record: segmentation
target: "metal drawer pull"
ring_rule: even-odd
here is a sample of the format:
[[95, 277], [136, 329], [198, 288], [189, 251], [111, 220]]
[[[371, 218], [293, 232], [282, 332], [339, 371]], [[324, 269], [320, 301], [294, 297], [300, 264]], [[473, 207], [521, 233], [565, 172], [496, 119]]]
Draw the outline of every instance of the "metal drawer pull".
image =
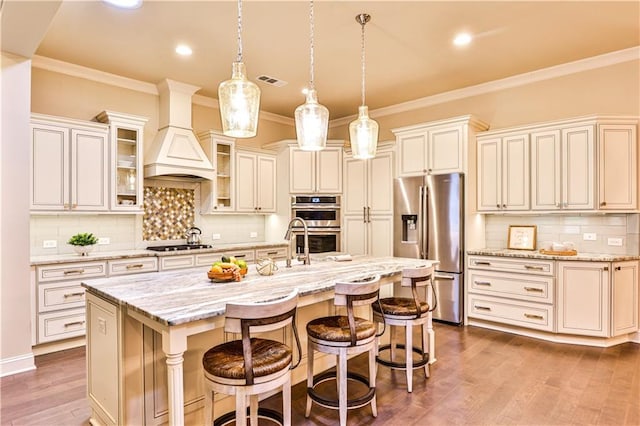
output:
[[540, 288], [528, 287], [524, 287], [525, 290], [531, 292], [536, 292], [543, 293], [544, 291], [544, 290]]
[[490, 307], [480, 306], [476, 306], [478, 305], [474, 306], [475, 309], [480, 310], [491, 311], [491, 308]]
[[237, 258], [242, 258], [246, 257], [246, 254], [240, 254], [238, 255], [233, 256]]
[[131, 264], [126, 266], [126, 269], [136, 269], [143, 268], [144, 266], [144, 265], [140, 263], [141, 264]]
[[72, 270], [66, 270], [64, 271], [64, 275], [77, 274], [81, 274], [85, 272], [85, 270], [83, 269], [74, 269]]
[[81, 326], [85, 324], [85, 322], [83, 319], [82, 321], [78, 321], [69, 323], [65, 323], [64, 326], [65, 327], [77, 326], [79, 325]]
[[273, 252], [268, 252], [267, 255], [277, 255], [278, 253], [278, 251], [271, 251]]
[[544, 271], [544, 267], [543, 266], [539, 266], [525, 265], [525, 269], [532, 270]]
[[478, 285], [487, 286], [491, 286], [491, 283], [490, 282], [478, 281], [474, 281], [474, 284]]
[[544, 320], [544, 317], [540, 315], [528, 314], [526, 313], [523, 315], [527, 318], [531, 319]]
[[476, 260], [475, 265], [480, 265], [491, 266], [491, 263], [490, 262], [482, 261], [477, 261]]
[[64, 298], [74, 297], [83, 296], [84, 294], [84, 292], [78, 292], [74, 293], [70, 293], [64, 294]]

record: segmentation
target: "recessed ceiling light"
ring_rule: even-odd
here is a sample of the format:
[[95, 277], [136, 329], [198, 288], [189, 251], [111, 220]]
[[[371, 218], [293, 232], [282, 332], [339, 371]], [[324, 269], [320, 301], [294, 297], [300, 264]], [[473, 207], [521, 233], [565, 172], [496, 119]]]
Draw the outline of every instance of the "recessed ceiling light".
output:
[[454, 45], [459, 46], [463, 46], [467, 45], [472, 41], [472, 37], [471, 34], [467, 33], [460, 33], [458, 34], [457, 34], [453, 41]]
[[116, 7], [130, 9], [134, 9], [139, 8], [142, 4], [142, 0], [102, 0], [106, 3]]
[[189, 56], [192, 54], [192, 50], [189, 46], [182, 44], [181, 44], [176, 47], [175, 52], [180, 55], [185, 56]]

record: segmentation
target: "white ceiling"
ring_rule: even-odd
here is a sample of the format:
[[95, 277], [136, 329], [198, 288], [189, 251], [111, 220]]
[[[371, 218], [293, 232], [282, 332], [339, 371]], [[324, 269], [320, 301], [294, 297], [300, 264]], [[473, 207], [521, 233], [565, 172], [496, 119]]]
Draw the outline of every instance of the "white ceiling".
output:
[[[354, 17], [361, 12], [369, 13], [373, 18], [366, 28], [366, 105], [374, 109], [605, 53], [640, 45], [640, 1], [536, 1], [530, 2], [440, 1], [329, 1], [315, 0], [315, 82], [320, 102], [329, 108], [332, 119], [355, 114], [360, 103], [360, 27]], [[230, 77], [231, 65], [236, 56], [237, 1], [146, 1], [138, 10], [118, 10], [99, 1], [64, 1], [35, 54], [151, 83], [168, 78], [202, 87], [198, 94], [217, 98], [217, 85]], [[243, 1], [244, 59], [250, 79], [265, 74], [289, 82], [284, 88], [259, 84], [262, 90], [261, 110], [291, 117], [296, 106], [304, 102], [301, 90], [309, 81], [309, 3], [305, 1]], [[472, 44], [464, 48], [453, 47], [452, 38], [463, 29], [477, 36]], [[190, 44], [194, 54], [187, 58], [177, 56], [173, 50], [178, 43]]]

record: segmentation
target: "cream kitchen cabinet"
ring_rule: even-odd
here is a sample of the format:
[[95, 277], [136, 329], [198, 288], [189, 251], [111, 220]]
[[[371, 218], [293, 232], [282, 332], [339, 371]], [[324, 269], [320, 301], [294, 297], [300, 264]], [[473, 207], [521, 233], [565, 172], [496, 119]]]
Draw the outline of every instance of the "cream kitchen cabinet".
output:
[[532, 154], [531, 159], [531, 176], [532, 210], [593, 210], [595, 206], [595, 184], [596, 180], [595, 165], [594, 124], [577, 124], [573, 126], [545, 129], [531, 133]]
[[39, 114], [31, 114], [31, 164], [30, 207], [32, 211], [105, 211], [109, 209], [109, 147], [108, 126], [104, 124], [63, 118]]
[[603, 210], [635, 210], [638, 206], [638, 152], [637, 127], [636, 122], [627, 123], [605, 124], [598, 124], [598, 174], [599, 178], [598, 185], [598, 209]]
[[235, 209], [235, 145], [235, 139], [227, 137], [220, 133], [212, 131], [207, 131], [198, 134], [199, 141], [204, 151], [214, 167], [216, 173], [216, 177], [214, 181], [204, 180], [201, 184], [201, 213], [224, 212], [233, 212]]
[[441, 174], [457, 172], [466, 173], [467, 169], [468, 143], [474, 139], [475, 132], [488, 129], [487, 125], [470, 116], [463, 116], [450, 119], [425, 123], [394, 129], [392, 131], [396, 137], [397, 147], [398, 177], [421, 175], [426, 173], [433, 174]]
[[337, 194], [342, 193], [342, 173], [343, 151], [343, 147], [332, 147], [328, 146], [320, 151], [304, 151], [298, 148], [293, 147], [289, 148], [290, 186], [290, 193], [295, 194], [312, 194], [316, 193]]
[[478, 211], [523, 211], [529, 209], [529, 135], [525, 133], [515, 133], [499, 134], [491, 133], [491, 135], [479, 136], [477, 140], [477, 205]]
[[381, 149], [374, 158], [366, 160], [359, 160], [347, 155], [344, 160], [344, 178], [343, 217], [343, 250], [351, 254], [366, 254], [378, 256], [390, 256], [393, 252], [393, 168], [394, 164], [392, 151]]
[[241, 151], [237, 151], [236, 156], [236, 211], [241, 212], [266, 213], [274, 213], [276, 210], [276, 160], [275, 156], [264, 154]]
[[600, 337], [612, 337], [637, 331], [638, 327], [638, 261], [633, 261], [621, 262], [558, 262], [558, 292], [557, 315], [558, 319], [557, 332], [561, 333]]
[[148, 119], [144, 117], [135, 116], [111, 111], [104, 111], [95, 118], [100, 122], [109, 124], [110, 140], [110, 164], [109, 168], [110, 186], [110, 210], [115, 211], [143, 213], [143, 160], [144, 126]]

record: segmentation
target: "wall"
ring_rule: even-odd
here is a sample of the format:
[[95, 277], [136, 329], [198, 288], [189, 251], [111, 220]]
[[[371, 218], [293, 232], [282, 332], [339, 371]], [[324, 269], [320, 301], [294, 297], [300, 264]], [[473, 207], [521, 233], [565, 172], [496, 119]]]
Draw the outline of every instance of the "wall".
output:
[[1, 128], [0, 161], [0, 302], [0, 376], [28, 370], [35, 368], [33, 354], [31, 350], [31, 297], [29, 247], [28, 235], [29, 231], [29, 193], [28, 189], [29, 175], [29, 127], [30, 103], [29, 98], [30, 88], [31, 62], [27, 59], [4, 53], [0, 57], [1, 63], [0, 84], [2, 95], [0, 118]]

